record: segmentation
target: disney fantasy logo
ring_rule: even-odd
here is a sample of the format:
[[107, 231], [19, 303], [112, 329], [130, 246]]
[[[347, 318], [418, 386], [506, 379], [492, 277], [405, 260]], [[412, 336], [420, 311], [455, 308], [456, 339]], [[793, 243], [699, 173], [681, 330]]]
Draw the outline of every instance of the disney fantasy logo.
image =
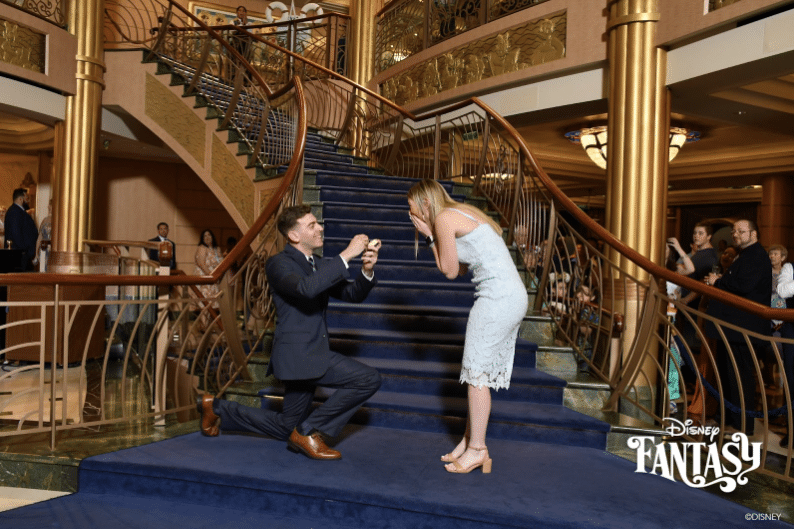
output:
[[[637, 436], [628, 438], [628, 447], [637, 451], [637, 468], [635, 473], [649, 473], [646, 469], [646, 460], [652, 461], [650, 473], [674, 481], [676, 470], [684, 483], [691, 487], [700, 488], [718, 484], [723, 492], [732, 492], [738, 485], [744, 485], [749, 481], [745, 475], [761, 466], [762, 442], [750, 443], [744, 433], [738, 432], [731, 435], [730, 442], [726, 439], [720, 452], [718, 443], [714, 439], [719, 433], [719, 427], [703, 426], [692, 426], [692, 420], [688, 420], [684, 423], [672, 418], [664, 418], [665, 432], [671, 437], [705, 435], [709, 442], [672, 442], [655, 444], [653, 436]], [[712, 482], [707, 479], [709, 475], [713, 477]], [[750, 465], [743, 469], [743, 464]]]

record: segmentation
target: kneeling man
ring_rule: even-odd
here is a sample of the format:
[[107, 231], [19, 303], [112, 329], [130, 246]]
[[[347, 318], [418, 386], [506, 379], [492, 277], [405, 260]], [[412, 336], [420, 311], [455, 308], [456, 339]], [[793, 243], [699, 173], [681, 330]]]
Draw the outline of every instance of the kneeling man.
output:
[[[312, 253], [323, 245], [323, 230], [307, 204], [286, 208], [277, 219], [277, 229], [288, 240], [285, 249], [267, 260], [266, 273], [278, 316], [268, 374], [272, 373], [285, 384], [282, 413], [254, 408], [206, 395], [198, 401], [202, 433], [209, 436], [218, 436], [220, 429], [260, 433], [288, 441], [289, 448], [315, 459], [340, 459], [341, 454], [325, 445], [322, 435], [336, 437], [358, 408], [380, 388], [381, 378], [375, 369], [330, 350], [325, 314], [330, 296], [349, 302], [362, 302], [375, 284], [374, 266], [377, 261], [379, 244], [370, 244], [367, 235], [355, 235], [345, 250], [331, 260], [323, 260]], [[335, 388], [333, 395], [315, 410], [311, 411], [312, 400], [317, 386]], [[360, 276], [348, 283], [348, 263], [363, 252]]]

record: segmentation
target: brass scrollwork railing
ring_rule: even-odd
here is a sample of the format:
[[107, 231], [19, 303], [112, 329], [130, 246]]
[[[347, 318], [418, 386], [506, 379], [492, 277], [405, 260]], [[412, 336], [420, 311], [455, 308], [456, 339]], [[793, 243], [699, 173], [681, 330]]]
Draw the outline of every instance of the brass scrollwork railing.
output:
[[377, 26], [375, 38], [375, 72], [381, 72], [420, 51], [482, 25], [541, 3], [548, 0], [435, 0], [431, 1], [415, 0], [394, 0], [386, 5], [377, 15]]
[[0, 0], [0, 2], [15, 7], [52, 23], [61, 27], [66, 27], [67, 22], [66, 18], [67, 0]]

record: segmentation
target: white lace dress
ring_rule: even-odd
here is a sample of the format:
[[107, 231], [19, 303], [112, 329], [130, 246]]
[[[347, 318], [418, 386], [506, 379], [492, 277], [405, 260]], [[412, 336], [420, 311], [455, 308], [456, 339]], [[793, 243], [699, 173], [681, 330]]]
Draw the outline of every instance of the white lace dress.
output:
[[[456, 239], [456, 245], [459, 261], [467, 264], [473, 275], [473, 281], [476, 285], [475, 300], [467, 324], [460, 382], [478, 386], [485, 386], [496, 389], [509, 387], [515, 352], [515, 345], [520, 324], [527, 312], [528, 300], [526, 289], [506, 246], [502, 238], [487, 224], [481, 224], [469, 233]], [[457, 209], [455, 211], [473, 220], [480, 221]]]

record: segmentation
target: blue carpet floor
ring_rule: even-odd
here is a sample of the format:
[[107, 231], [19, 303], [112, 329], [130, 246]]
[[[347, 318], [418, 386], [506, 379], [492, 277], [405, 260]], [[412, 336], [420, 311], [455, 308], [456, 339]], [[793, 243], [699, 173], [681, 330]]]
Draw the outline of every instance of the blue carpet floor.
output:
[[[455, 438], [442, 434], [371, 427], [350, 427], [335, 444], [344, 455], [340, 461], [318, 462], [288, 451], [283, 442], [247, 435], [224, 434], [214, 439], [195, 434], [87, 459], [81, 464], [79, 493], [3, 513], [0, 528], [53, 527], [72, 529], [91, 527], [169, 528], [173, 527], [364, 528], [470, 528], [505, 527], [535, 528], [653, 528], [748, 527], [746, 508], [701, 491], [653, 475], [636, 473], [634, 464], [598, 449], [493, 439], [488, 444], [494, 462], [492, 474], [450, 475], [437, 458], [454, 446]], [[773, 523], [779, 527], [791, 527], [784, 523]]]

